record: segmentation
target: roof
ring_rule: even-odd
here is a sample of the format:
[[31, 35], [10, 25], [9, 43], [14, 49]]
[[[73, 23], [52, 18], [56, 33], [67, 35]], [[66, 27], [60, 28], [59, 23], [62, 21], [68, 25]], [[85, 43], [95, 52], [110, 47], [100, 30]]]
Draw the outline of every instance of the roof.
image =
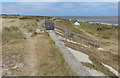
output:
[[45, 20], [45, 24], [46, 26], [50, 26], [53, 27], [54, 25], [54, 23], [50, 20]]

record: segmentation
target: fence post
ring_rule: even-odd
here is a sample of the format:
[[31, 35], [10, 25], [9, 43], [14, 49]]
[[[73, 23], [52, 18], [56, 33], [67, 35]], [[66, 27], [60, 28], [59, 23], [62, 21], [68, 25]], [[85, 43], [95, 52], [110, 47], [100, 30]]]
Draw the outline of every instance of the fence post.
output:
[[82, 46], [83, 44], [83, 36], [82, 38]]
[[65, 32], [65, 41], [66, 39], [66, 30]]

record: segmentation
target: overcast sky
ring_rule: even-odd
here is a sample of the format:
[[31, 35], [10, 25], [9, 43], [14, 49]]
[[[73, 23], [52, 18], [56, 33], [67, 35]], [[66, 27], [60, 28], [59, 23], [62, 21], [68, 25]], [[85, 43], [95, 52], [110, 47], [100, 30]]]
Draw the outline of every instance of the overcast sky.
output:
[[13, 0], [13, 2], [7, 2], [2, 3], [2, 13], [16, 14], [31, 15], [35, 15], [50, 16], [118, 16], [118, 2], [14, 2], [16, 0]]

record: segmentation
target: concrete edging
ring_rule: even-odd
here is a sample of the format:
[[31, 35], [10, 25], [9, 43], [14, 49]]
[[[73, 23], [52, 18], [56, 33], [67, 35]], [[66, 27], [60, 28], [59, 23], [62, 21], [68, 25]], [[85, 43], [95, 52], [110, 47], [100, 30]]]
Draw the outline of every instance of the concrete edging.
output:
[[50, 37], [55, 41], [56, 45], [60, 48], [61, 52], [62, 53], [65, 60], [68, 64], [73, 70], [74, 71], [80, 76], [93, 76], [86, 70], [85, 66], [82, 65], [74, 56], [66, 47], [63, 43], [62, 45], [62, 43], [55, 33], [54, 31], [50, 32], [49, 33]]

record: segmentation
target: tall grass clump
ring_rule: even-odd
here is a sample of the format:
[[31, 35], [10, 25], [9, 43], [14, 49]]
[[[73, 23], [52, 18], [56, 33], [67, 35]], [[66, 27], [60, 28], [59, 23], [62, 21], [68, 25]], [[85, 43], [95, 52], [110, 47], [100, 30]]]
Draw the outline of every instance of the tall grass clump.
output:
[[23, 39], [24, 37], [23, 33], [22, 33], [18, 27], [12, 26], [10, 27], [4, 27], [3, 30], [2, 34], [3, 42], [4, 43], [11, 41], [9, 40], [18, 39]]

